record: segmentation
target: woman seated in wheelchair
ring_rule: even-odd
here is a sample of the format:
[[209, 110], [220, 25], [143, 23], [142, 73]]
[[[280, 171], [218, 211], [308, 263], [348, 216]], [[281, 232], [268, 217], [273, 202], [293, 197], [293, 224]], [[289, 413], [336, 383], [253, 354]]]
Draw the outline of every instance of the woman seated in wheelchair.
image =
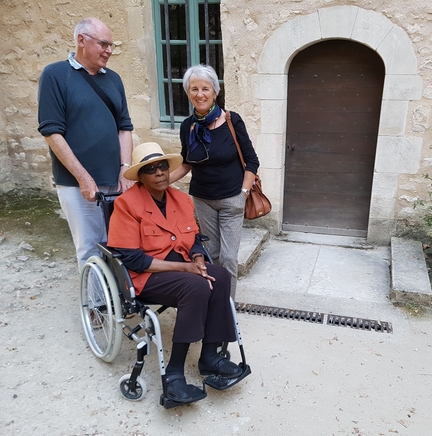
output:
[[242, 368], [219, 354], [217, 350], [219, 343], [236, 341], [232, 310], [230, 304], [230, 275], [225, 268], [205, 262], [205, 251], [197, 237], [199, 230], [194, 215], [193, 203], [188, 195], [170, 186], [169, 173], [179, 167], [183, 161], [181, 155], [165, 154], [157, 143], [149, 142], [137, 146], [133, 152], [133, 164], [123, 175], [128, 179], [138, 182], [116, 199], [109, 226], [108, 245], [115, 248], [123, 255], [122, 260], [130, 272], [138, 299], [142, 299], [148, 304], [158, 304], [178, 308], [174, 330], [171, 356], [166, 369], [166, 381], [167, 396], [174, 401], [187, 403], [193, 401], [193, 394], [184, 377], [184, 366], [190, 344], [202, 340], [202, 346], [198, 366], [201, 375], [214, 375], [224, 379], [234, 379], [242, 376]]

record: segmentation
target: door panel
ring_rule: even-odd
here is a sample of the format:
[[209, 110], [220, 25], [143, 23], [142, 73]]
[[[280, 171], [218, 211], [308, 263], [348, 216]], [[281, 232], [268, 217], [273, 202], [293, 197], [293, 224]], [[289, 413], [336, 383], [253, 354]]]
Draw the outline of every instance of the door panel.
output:
[[300, 52], [293, 60], [288, 75], [288, 108], [285, 176], [283, 229], [352, 235], [365, 236], [368, 224], [371, 191], [384, 77], [384, 66], [378, 55], [363, 45], [351, 41], [335, 40], [318, 43]]
[[[293, 219], [297, 219], [302, 222], [303, 229], [298, 226], [294, 226], [288, 230], [318, 233], [326, 233], [340, 235], [365, 236], [358, 229], [359, 225], [367, 226], [368, 218], [358, 212], [361, 207], [368, 207], [370, 200], [367, 196], [361, 197], [357, 196], [340, 194], [302, 193], [298, 192], [293, 195], [293, 206], [289, 208], [289, 212]], [[337, 227], [332, 225], [334, 222], [338, 223], [343, 222], [346, 227], [344, 228], [339, 224]], [[323, 216], [327, 218], [323, 227]]]

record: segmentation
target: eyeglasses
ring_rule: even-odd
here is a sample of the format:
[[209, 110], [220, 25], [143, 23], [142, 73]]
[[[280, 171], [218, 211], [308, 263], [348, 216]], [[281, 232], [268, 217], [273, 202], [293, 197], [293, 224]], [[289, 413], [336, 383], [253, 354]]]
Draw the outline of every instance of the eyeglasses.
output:
[[84, 35], [94, 40], [105, 50], [109, 47], [110, 47], [113, 52], [117, 46], [115, 45], [117, 44], [111, 43], [109, 42], [104, 40], [100, 40], [88, 34], [83, 33], [83, 35]]
[[[209, 150], [206, 146], [203, 141], [199, 139], [199, 141], [203, 147], [205, 152], [205, 154], [202, 153], [202, 150], [196, 149], [193, 152], [195, 156], [192, 156], [197, 160], [192, 160], [190, 156], [190, 150], [188, 146], [188, 148], [186, 157], [186, 161], [189, 163], [196, 163], [194, 164], [202, 163], [208, 160], [209, 160]], [[199, 157], [203, 157], [200, 160]]]
[[142, 167], [139, 171], [139, 172], [143, 172], [143, 173], [148, 175], [155, 174], [158, 168], [162, 171], [167, 171], [170, 167], [169, 163], [167, 160], [163, 160], [155, 164], [149, 164]]

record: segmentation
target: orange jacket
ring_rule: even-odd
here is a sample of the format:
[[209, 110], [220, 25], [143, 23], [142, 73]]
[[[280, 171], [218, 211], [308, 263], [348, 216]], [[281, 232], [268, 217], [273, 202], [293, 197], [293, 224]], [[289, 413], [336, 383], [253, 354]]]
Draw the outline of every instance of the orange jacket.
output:
[[[140, 249], [150, 256], [163, 260], [173, 250], [182, 255], [186, 261], [190, 261], [189, 254], [190, 250], [194, 244], [196, 235], [199, 231], [194, 215], [194, 206], [188, 195], [176, 189], [169, 187], [166, 192], [166, 219], [162, 214], [146, 188], [138, 182], [115, 200], [113, 212], [110, 219], [108, 238], [108, 245], [117, 248]], [[151, 273], [145, 272], [140, 274], [130, 271], [137, 296], [141, 292]]]

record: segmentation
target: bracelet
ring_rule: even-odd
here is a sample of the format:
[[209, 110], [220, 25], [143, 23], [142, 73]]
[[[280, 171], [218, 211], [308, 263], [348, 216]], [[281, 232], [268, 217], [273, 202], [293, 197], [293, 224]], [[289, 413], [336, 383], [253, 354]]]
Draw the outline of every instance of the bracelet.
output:
[[197, 253], [199, 254], [194, 254], [192, 257], [192, 261], [195, 262], [195, 259], [199, 257], [203, 257], [205, 256], [201, 253]]
[[131, 167], [131, 165], [127, 163], [123, 163], [119, 166], [121, 167], [125, 166], [126, 167]]

